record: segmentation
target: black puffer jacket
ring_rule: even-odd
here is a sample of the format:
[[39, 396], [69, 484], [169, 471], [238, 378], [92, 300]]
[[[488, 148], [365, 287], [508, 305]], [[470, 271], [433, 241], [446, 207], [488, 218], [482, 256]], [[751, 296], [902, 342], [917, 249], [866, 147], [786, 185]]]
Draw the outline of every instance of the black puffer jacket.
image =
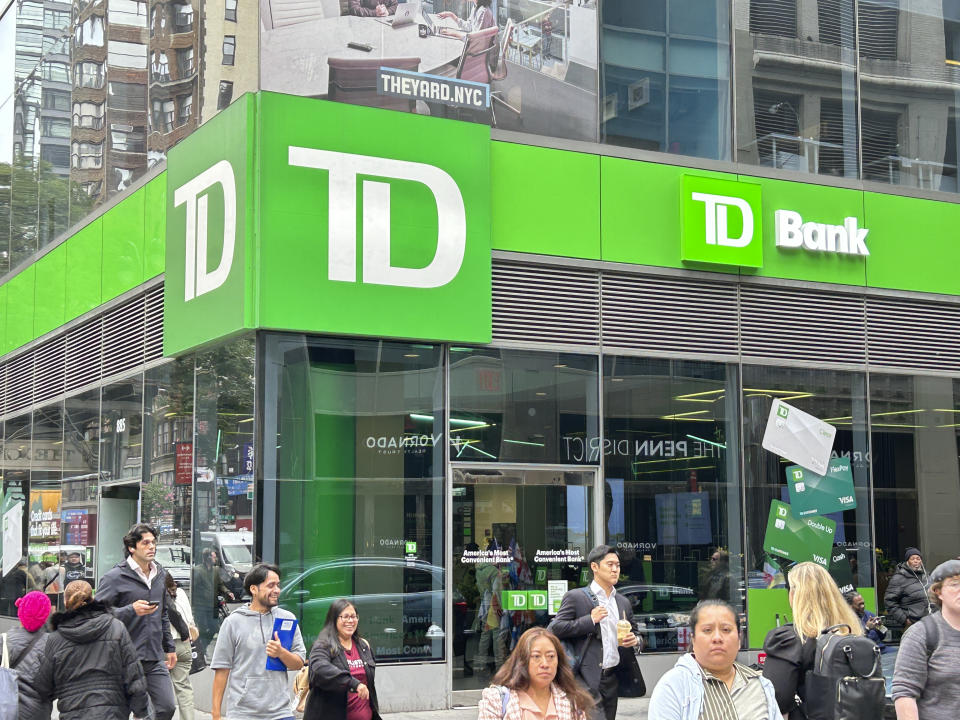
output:
[[149, 704], [147, 686], [135, 648], [123, 623], [116, 619], [103, 604], [93, 602], [76, 610], [55, 614], [50, 620], [55, 631], [49, 635], [35, 685], [39, 693], [57, 699], [60, 718], [64, 720], [127, 720], [131, 711], [138, 717], [147, 717]]
[[17, 677], [19, 693], [19, 720], [50, 720], [52, 708], [52, 698], [40, 695], [34, 685], [42, 659], [47, 638], [45, 627], [33, 633], [29, 632], [21, 626], [16, 626], [7, 633], [9, 655], [11, 667], [17, 671]]
[[789, 720], [804, 720], [805, 716], [794, 699], [798, 696], [803, 703], [806, 699], [805, 680], [807, 671], [813, 668], [815, 659], [816, 641], [810, 637], [802, 641], [792, 623], [772, 629], [766, 637], [762, 648], [767, 655], [763, 668], [763, 674], [774, 686], [777, 703], [781, 712], [788, 715]]
[[895, 574], [891, 577], [884, 596], [886, 613], [890, 620], [889, 625], [898, 626], [904, 626], [908, 619], [914, 623], [930, 613], [929, 599], [927, 593], [930, 583], [928, 576], [923, 572], [918, 572], [911, 569], [906, 563], [902, 563]]

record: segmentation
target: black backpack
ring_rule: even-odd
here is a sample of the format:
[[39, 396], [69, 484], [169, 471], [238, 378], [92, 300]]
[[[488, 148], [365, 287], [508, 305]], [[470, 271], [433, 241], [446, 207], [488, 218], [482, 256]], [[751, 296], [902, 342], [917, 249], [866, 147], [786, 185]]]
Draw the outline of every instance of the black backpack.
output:
[[880, 661], [880, 650], [872, 640], [863, 636], [841, 635], [837, 631], [843, 628], [850, 629], [848, 625], [837, 625], [823, 631], [817, 640], [813, 668], [807, 671], [804, 684], [805, 692], [804, 713], [809, 720], [876, 720], [883, 717], [885, 701], [885, 684]]

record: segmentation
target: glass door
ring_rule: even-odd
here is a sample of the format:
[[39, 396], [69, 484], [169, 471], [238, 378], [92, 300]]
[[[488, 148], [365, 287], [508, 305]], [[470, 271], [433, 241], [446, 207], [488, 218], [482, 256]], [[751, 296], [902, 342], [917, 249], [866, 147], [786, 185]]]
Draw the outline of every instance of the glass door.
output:
[[551, 597], [558, 603], [563, 591], [589, 583], [590, 574], [583, 560], [594, 542], [594, 509], [595, 469], [554, 469], [456, 466], [452, 471], [452, 666], [454, 691], [477, 690], [487, 686], [526, 628], [548, 625], [556, 608], [551, 606]]

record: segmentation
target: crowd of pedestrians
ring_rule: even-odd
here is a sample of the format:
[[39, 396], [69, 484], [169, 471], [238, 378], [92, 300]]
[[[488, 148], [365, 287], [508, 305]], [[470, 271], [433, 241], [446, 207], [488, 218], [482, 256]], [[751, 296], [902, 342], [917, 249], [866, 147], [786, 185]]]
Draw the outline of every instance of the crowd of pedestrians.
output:
[[[647, 716], [652, 720], [791, 720], [847, 719], [954, 720], [960, 713], [960, 559], [946, 561], [927, 574], [919, 551], [911, 547], [886, 591], [886, 619], [868, 611], [859, 593], [841, 594], [827, 570], [810, 562], [795, 564], [787, 576], [792, 622], [771, 630], [764, 643], [765, 662], [762, 668], [740, 663], [742, 621], [739, 611], [724, 598], [702, 599], [688, 616], [692, 647], [654, 686]], [[194, 699], [189, 674], [197, 655], [193, 644], [200, 634], [187, 595], [155, 561], [157, 533], [150, 526], [138, 524], [123, 539], [127, 557], [104, 575], [95, 597], [86, 579], [68, 581], [62, 591], [64, 610], [54, 613], [49, 594], [35, 589], [15, 601], [20, 624], [4, 636], [4, 663], [17, 670], [19, 720], [49, 720], [55, 700], [62, 720], [168, 720], [179, 707], [181, 720], [194, 720]], [[260, 563], [247, 572], [243, 585], [251, 600], [228, 615], [220, 625], [211, 663], [213, 673], [212, 720], [293, 720], [297, 700], [305, 720], [381, 720], [374, 650], [363, 636], [356, 607], [349, 599], [334, 600], [308, 657], [296, 616], [278, 606], [282, 574], [276, 566]], [[586, 556], [594, 578], [587, 587], [567, 591], [550, 626], [525, 630], [480, 697], [478, 720], [615, 720], [619, 694], [643, 695], [646, 691], [637, 656], [644, 646], [635, 629], [631, 605], [617, 590], [621, 561], [615, 549], [601, 544]], [[893, 657], [887, 712], [870, 703], [883, 696], [882, 658]], [[849, 674], [831, 687], [831, 663], [840, 662]], [[885, 623], [903, 630], [898, 652]], [[294, 697], [290, 696], [289, 672], [297, 672]]]

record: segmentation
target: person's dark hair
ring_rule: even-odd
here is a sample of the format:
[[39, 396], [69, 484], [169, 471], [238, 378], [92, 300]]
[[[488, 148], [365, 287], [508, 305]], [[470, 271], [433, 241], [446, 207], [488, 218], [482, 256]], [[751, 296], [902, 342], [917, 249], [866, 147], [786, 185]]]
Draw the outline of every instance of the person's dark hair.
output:
[[529, 629], [522, 634], [511, 654], [497, 672], [491, 681], [491, 685], [502, 685], [514, 690], [525, 690], [530, 686], [529, 665], [532, 644], [540, 638], [546, 638], [552, 643], [557, 655], [557, 671], [553, 682], [565, 693], [573, 708], [573, 715], [577, 716], [582, 712], [588, 715], [594, 706], [594, 699], [579, 683], [574, 676], [562, 645], [553, 633], [542, 627], [535, 627]]
[[93, 594], [93, 590], [90, 584], [85, 580], [77, 580], [69, 582], [64, 589], [64, 603], [67, 611], [72, 611], [92, 602]]
[[588, 554], [586, 558], [587, 565], [589, 566], [593, 563], [600, 563], [603, 558], [610, 554], [614, 554], [620, 557], [615, 549], [608, 545], [601, 544], [593, 548]]
[[201, 552], [201, 561], [205, 564], [210, 561], [215, 551], [212, 547], [205, 547]]
[[856, 597], [859, 593], [855, 591], [847, 591], [849, 592], [843, 593], [843, 597], [846, 602], [853, 608], [853, 603]]
[[725, 609], [730, 612], [737, 626], [738, 635], [740, 631], [738, 610], [732, 604], [722, 599], [713, 598], [711, 599], [700, 600], [690, 613], [688, 624], [692, 634], [695, 634], [696, 626], [699, 621], [700, 615], [705, 608], [712, 607], [717, 607]]
[[490, 7], [492, 4], [492, 0], [476, 0], [476, 3], [478, 7]]
[[[336, 624], [339, 617], [347, 608], [352, 607], [356, 613], [356, 607], [350, 600], [342, 598], [334, 601], [329, 608], [323, 625], [317, 637], [315, 643], [320, 643], [322, 647], [328, 648], [332, 655], [340, 651], [341, 646], [339, 640]], [[358, 619], [357, 628], [354, 632], [353, 637], [354, 641], [362, 641], [363, 639], [359, 631], [360, 623]]]
[[276, 573], [279, 579], [281, 573], [277, 566], [265, 563], [261, 563], [254, 566], [245, 576], [243, 585], [246, 593], [252, 595], [250, 588], [255, 585], [259, 585], [266, 580], [270, 572]]
[[127, 555], [132, 554], [132, 551], [143, 538], [144, 534], [149, 533], [153, 535], [155, 542], [159, 537], [157, 530], [153, 527], [144, 523], [139, 523], [132, 526], [128, 532], [123, 538], [124, 547]]
[[169, 595], [174, 598], [176, 597], [176, 593], [178, 586], [175, 580], [171, 574], [167, 572], [164, 580], [166, 589]]

